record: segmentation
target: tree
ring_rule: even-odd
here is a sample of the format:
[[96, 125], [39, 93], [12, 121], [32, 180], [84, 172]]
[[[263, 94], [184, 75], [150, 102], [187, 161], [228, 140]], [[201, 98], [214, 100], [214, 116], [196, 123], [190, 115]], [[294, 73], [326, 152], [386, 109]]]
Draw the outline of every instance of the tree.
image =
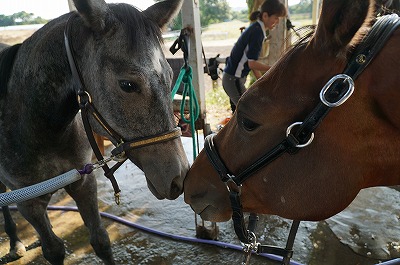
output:
[[202, 27], [207, 26], [210, 24], [221, 22], [228, 20], [231, 18], [231, 9], [227, 1], [228, 0], [201, 0], [200, 3], [200, 17]]
[[20, 11], [22, 12], [14, 13], [13, 15], [9, 16], [1, 15], [0, 13], [0, 26], [22, 25], [31, 24], [44, 24], [48, 21], [40, 17], [34, 17], [34, 13], [28, 13], [24, 11]]
[[[200, 20], [202, 27], [204, 27], [214, 23], [222, 22], [231, 19], [232, 16], [232, 12], [227, 0], [200, 0]], [[180, 12], [178, 16], [168, 25], [172, 30], [178, 30], [182, 28], [182, 17]], [[154, 0], [157, 2], [163, 0]]]
[[0, 15], [0, 26], [7, 26], [14, 25], [14, 21], [11, 16]]
[[289, 7], [289, 10], [290, 14], [300, 14], [311, 13], [312, 11], [313, 4], [312, 0], [300, 0], [299, 4], [295, 5]]

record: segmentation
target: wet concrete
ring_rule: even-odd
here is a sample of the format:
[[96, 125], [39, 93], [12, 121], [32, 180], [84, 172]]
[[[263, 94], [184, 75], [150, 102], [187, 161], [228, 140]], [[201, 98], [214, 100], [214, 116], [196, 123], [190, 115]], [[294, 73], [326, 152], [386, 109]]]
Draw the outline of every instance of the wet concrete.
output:
[[[400, 257], [398, 249], [399, 243], [399, 217], [400, 197], [398, 191], [388, 188], [376, 188], [363, 191], [345, 211], [325, 221], [319, 222], [301, 222], [294, 246], [294, 260], [303, 264], [316, 265], [372, 265], [389, 258]], [[131, 163], [127, 163], [117, 172], [116, 176], [122, 190], [122, 202], [120, 206], [115, 205], [111, 185], [99, 170], [98, 173], [99, 205], [101, 210], [141, 225], [168, 233], [190, 237], [194, 237], [196, 233], [193, 213], [189, 206], [184, 203], [182, 195], [176, 201], [156, 200], [148, 189], [143, 173]], [[190, 264], [241, 264], [242, 252], [198, 243], [189, 243], [165, 238], [123, 225], [104, 218], [104, 223], [110, 235], [117, 264], [181, 265]], [[50, 211], [49, 215], [56, 233], [64, 240], [67, 250], [66, 265], [79, 264], [101, 264], [100, 260], [95, 256], [88, 242], [88, 234], [78, 213], [62, 211]], [[284, 246], [286, 241], [291, 221], [274, 216], [261, 216], [256, 232], [262, 244], [267, 244]], [[29, 246], [38, 240], [33, 228], [21, 218], [18, 212], [12, 212], [17, 221], [23, 243]], [[217, 240], [239, 245], [231, 222], [218, 223], [220, 232]], [[28, 251], [26, 257], [7, 264], [47, 264], [41, 255], [41, 249], [38, 247]], [[74, 205], [73, 201], [63, 191], [59, 191], [52, 200], [52, 205]], [[9, 242], [5, 234], [0, 233], [0, 257], [7, 255]], [[261, 257], [253, 256], [251, 264], [280, 264]], [[192, 160], [191, 138], [182, 138], [189, 160]], [[4, 227], [4, 220], [0, 216], [0, 225]]]

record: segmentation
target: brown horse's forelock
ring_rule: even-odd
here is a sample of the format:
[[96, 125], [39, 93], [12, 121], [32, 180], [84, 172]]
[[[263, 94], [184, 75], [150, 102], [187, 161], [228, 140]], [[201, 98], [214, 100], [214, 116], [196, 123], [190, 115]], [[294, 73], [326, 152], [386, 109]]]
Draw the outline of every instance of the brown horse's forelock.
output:
[[12, 70], [15, 57], [21, 45], [22, 44], [17, 44], [7, 48], [0, 52], [0, 98], [3, 98], [7, 91], [7, 85], [10, 78], [11, 72]]
[[[161, 29], [154, 21], [147, 17], [140, 11], [128, 4], [120, 3], [118, 4], [109, 4], [110, 9], [111, 9], [115, 16], [121, 23], [125, 31], [130, 42], [128, 45], [135, 46], [137, 40], [144, 38], [155, 38], [160, 44], [163, 42]], [[153, 43], [152, 39], [149, 43]], [[145, 36], [142, 35], [145, 34]]]

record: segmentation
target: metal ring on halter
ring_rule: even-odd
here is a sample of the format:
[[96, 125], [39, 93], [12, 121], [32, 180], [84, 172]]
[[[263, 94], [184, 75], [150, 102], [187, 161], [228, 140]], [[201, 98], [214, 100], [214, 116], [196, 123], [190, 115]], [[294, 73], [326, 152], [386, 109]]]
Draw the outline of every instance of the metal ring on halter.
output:
[[[309, 140], [305, 143], [303, 144], [299, 144], [295, 146], [298, 148], [302, 148], [307, 146], [311, 144], [314, 138], [314, 133], [312, 133]], [[302, 125], [304, 123], [302, 122], [296, 122], [294, 123], [287, 128], [286, 134], [287, 138], [291, 132], [291, 131], [294, 127], [298, 125]]]
[[[112, 156], [114, 161], [118, 162], [122, 162], [126, 160], [127, 159], [125, 151], [121, 151], [120, 153], [115, 154]], [[116, 145], [116, 149], [117, 148], [123, 145], [124, 143], [124, 142], [122, 139], [120, 143]]]
[[[338, 74], [329, 80], [322, 89], [320, 93], [320, 99], [322, 103], [331, 108], [339, 106], [342, 104], [351, 96], [354, 91], [354, 83], [353, 79], [349, 76], [345, 74]], [[346, 93], [340, 99], [335, 102], [329, 102], [325, 97], [325, 95], [328, 90], [332, 85], [332, 84], [338, 80], [341, 80], [342, 78], [343, 82], [347, 82], [348, 84], [348, 89]]]
[[227, 175], [230, 177], [225, 183], [226, 186], [229, 192], [237, 192], [240, 196], [241, 194], [241, 185], [238, 185], [233, 179], [234, 176]]
[[83, 93], [82, 95], [78, 94], [77, 96], [77, 100], [80, 105], [82, 102], [82, 96], [85, 95], [86, 95], [89, 103], [93, 102], [92, 101], [90, 94], [86, 91], [82, 91]]

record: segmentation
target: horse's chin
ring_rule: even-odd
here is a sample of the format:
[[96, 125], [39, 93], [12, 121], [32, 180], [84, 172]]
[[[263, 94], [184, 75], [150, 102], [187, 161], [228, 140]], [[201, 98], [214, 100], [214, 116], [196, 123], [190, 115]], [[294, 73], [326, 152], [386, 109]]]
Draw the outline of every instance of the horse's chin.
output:
[[[147, 185], [152, 194], [158, 199], [161, 200], [165, 199], [166, 197], [160, 194], [155, 187], [147, 177], [146, 178]], [[129, 160], [137, 166], [140, 170], [144, 172], [143, 167], [136, 159], [134, 159], [133, 155], [132, 155], [128, 153], [127, 155]]]
[[166, 197], [161, 195], [154, 186], [149, 179], [146, 178], [147, 184], [148, 187], [152, 194], [159, 200], [161, 200], [166, 199]]
[[148, 178], [146, 178], [147, 184], [148, 187], [151, 192], [158, 200], [162, 200], [166, 199], [170, 200], [174, 200], [179, 197], [179, 195], [182, 193], [172, 193], [175, 195], [170, 195], [168, 196], [160, 194], [153, 184], [152, 183]]
[[230, 220], [232, 216], [232, 212], [230, 211], [222, 211], [214, 206], [208, 205], [208, 206], [198, 213], [203, 220], [214, 222], [225, 222]]

